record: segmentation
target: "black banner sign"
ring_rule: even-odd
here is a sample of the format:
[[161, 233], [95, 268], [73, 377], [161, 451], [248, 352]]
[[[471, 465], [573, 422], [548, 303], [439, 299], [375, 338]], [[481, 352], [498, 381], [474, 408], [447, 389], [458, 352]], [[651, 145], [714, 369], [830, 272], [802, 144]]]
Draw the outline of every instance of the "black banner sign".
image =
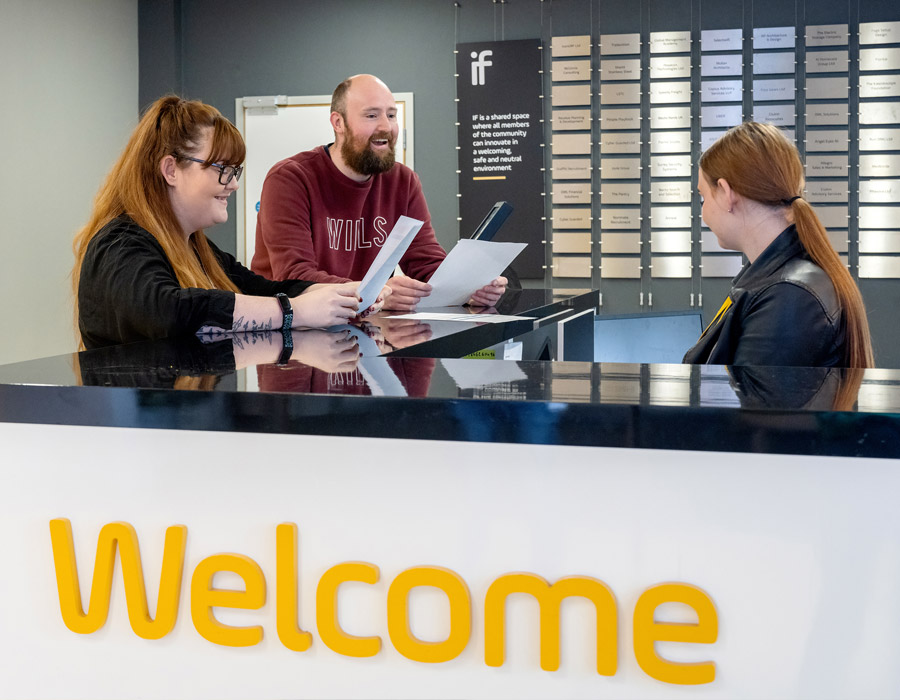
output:
[[458, 143], [459, 147], [461, 237], [466, 237], [472, 233], [495, 202], [505, 200], [513, 206], [514, 212], [494, 240], [524, 242], [529, 244], [512, 265], [521, 278], [544, 278], [544, 244], [543, 201], [541, 101], [541, 53], [539, 40], [510, 41], [457, 44]]

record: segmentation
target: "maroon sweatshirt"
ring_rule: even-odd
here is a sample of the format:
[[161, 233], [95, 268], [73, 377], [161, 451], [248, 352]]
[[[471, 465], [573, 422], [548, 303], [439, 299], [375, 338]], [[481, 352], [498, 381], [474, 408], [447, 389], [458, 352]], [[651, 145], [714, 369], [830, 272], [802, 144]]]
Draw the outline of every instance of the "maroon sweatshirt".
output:
[[401, 269], [409, 276], [426, 282], [447, 254], [435, 238], [419, 179], [413, 171], [399, 163], [386, 173], [374, 175], [361, 184], [343, 175], [333, 163], [324, 145], [279, 162], [269, 171], [263, 186], [256, 230], [256, 246], [251, 267], [256, 273], [275, 280], [294, 279], [331, 283], [362, 280], [400, 215], [405, 215], [425, 222], [400, 262]]

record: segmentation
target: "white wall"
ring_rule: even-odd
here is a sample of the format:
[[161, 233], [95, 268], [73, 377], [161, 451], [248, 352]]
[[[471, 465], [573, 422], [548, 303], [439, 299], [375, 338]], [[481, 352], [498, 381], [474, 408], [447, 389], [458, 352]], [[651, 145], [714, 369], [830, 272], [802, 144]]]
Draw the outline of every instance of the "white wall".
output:
[[3, 310], [0, 364], [69, 352], [76, 348], [71, 299], [72, 240], [76, 230], [84, 223], [98, 186], [136, 123], [138, 114], [138, 39], [137, 0], [0, 0], [0, 249], [0, 295]]

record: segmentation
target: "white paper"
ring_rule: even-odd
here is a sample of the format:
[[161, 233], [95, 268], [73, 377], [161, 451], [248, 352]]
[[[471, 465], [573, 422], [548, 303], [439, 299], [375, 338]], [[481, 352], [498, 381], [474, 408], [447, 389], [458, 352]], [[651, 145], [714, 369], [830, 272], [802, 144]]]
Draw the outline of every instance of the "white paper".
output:
[[470, 322], [489, 323], [502, 323], [517, 320], [534, 320], [536, 317], [493, 314], [486, 313], [482, 314], [458, 313], [424, 312], [414, 312], [406, 314], [389, 316], [390, 318], [397, 319], [410, 319], [430, 321]]
[[454, 306], [464, 304], [474, 292], [486, 285], [502, 274], [504, 270], [527, 245], [523, 243], [487, 241], [468, 239], [461, 239], [450, 252], [429, 280], [433, 288], [431, 294], [420, 301], [420, 307], [433, 307]]
[[375, 359], [371, 360], [363, 360], [358, 363], [357, 368], [366, 381], [372, 396], [408, 396], [407, 391], [388, 363], [386, 359]]
[[361, 313], [374, 304], [376, 299], [415, 236], [423, 225], [423, 221], [404, 216], [400, 216], [359, 286], [358, 293], [362, 300], [359, 307]]

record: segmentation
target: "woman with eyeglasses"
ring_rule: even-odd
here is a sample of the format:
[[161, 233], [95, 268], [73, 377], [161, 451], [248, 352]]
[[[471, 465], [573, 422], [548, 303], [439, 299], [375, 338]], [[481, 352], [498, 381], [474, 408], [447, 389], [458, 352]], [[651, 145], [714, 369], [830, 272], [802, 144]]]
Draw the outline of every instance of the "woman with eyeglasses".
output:
[[[88, 349], [134, 341], [189, 334], [300, 327], [325, 327], [344, 323], [358, 314], [357, 282], [333, 285], [294, 280], [275, 282], [254, 274], [206, 238], [202, 229], [227, 221], [227, 199], [237, 189], [246, 149], [238, 130], [212, 106], [168, 95], [158, 100], [146, 111], [98, 194], [87, 225], [76, 234], [73, 278], [76, 297], [76, 317], [83, 345]], [[381, 298], [367, 313], [380, 308]]]

